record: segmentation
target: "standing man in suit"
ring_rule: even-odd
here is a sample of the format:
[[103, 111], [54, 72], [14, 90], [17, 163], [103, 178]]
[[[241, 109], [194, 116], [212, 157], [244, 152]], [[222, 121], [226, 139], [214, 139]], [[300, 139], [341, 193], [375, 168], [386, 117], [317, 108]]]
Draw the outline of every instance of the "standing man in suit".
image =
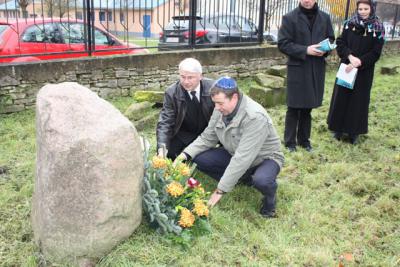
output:
[[187, 58], [179, 63], [179, 81], [171, 85], [166, 91], [164, 96], [163, 107], [160, 114], [156, 132], [157, 138], [157, 147], [159, 156], [167, 157], [173, 160], [180, 154], [183, 149], [199, 136], [206, 127], [210, 118], [214, 108], [214, 104], [211, 99], [210, 94], [210, 89], [215, 81], [208, 79], [202, 77], [202, 67], [199, 61], [193, 58]]
[[300, 0], [297, 8], [283, 16], [281, 25], [278, 35], [278, 47], [281, 52], [288, 56], [287, 67], [287, 110], [285, 122], [284, 141], [285, 145], [291, 153], [295, 151], [297, 144], [310, 152], [312, 148], [310, 141], [311, 129], [311, 109], [321, 106], [324, 92], [325, 70], [325, 58], [328, 54], [318, 50], [318, 43], [329, 37], [332, 43], [334, 40], [334, 34], [331, 21], [329, 15], [319, 9], [318, 5], [315, 0]]

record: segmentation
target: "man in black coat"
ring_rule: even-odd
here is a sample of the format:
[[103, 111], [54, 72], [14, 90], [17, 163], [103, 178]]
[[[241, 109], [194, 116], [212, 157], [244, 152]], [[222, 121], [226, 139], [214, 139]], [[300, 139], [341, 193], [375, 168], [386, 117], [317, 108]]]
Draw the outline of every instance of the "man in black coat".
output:
[[214, 109], [214, 104], [211, 99], [210, 94], [210, 89], [215, 81], [208, 79], [202, 77], [202, 67], [199, 61], [193, 58], [187, 58], [179, 63], [179, 80], [168, 88], [165, 93], [164, 98], [163, 107], [160, 114], [156, 132], [157, 136], [157, 147], [159, 156], [166, 156], [174, 160], [180, 154], [183, 149], [199, 136], [206, 127]]
[[288, 56], [287, 67], [287, 103], [288, 109], [286, 114], [284, 138], [285, 145], [291, 152], [296, 151], [296, 144], [302, 147], [309, 151], [312, 149], [310, 141], [311, 127], [311, 110], [321, 105], [324, 91], [325, 71], [325, 57], [328, 54], [318, 50], [318, 43], [329, 37], [332, 43], [334, 40], [334, 34], [331, 21], [329, 15], [319, 9], [315, 0], [300, 0], [299, 6], [287, 14], [283, 16], [282, 23], [278, 35], [278, 47], [280, 51]]

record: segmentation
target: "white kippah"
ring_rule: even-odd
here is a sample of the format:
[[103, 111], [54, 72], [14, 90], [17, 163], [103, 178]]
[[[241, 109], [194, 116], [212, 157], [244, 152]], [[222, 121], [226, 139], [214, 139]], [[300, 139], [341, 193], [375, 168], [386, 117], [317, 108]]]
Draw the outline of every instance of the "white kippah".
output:
[[191, 72], [198, 73], [202, 74], [202, 67], [199, 61], [193, 58], [187, 58], [183, 60], [182, 60], [179, 65], [179, 70]]

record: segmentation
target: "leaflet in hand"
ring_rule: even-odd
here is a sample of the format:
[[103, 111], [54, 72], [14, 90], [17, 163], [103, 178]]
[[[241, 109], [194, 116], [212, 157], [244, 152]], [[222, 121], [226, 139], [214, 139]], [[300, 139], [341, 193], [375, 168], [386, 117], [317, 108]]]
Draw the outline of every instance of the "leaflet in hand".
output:
[[336, 79], [336, 84], [347, 88], [352, 90], [356, 79], [358, 69], [357, 68], [353, 68], [350, 72], [347, 73], [345, 70], [347, 66], [346, 64], [342, 63], [341, 63], [338, 71], [336, 76], [337, 80]]
[[336, 48], [336, 44], [332, 43], [330, 43], [329, 38], [326, 38], [326, 39], [322, 41], [319, 43], [319, 47], [317, 49], [323, 52], [328, 52]]

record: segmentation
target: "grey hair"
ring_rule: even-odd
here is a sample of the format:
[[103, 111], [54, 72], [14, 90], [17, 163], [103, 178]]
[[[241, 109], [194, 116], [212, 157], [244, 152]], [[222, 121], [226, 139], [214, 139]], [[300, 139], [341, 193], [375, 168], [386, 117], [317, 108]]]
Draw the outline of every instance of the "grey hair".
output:
[[199, 61], [193, 58], [187, 58], [183, 60], [182, 60], [179, 65], [179, 70], [202, 74], [202, 67]]

